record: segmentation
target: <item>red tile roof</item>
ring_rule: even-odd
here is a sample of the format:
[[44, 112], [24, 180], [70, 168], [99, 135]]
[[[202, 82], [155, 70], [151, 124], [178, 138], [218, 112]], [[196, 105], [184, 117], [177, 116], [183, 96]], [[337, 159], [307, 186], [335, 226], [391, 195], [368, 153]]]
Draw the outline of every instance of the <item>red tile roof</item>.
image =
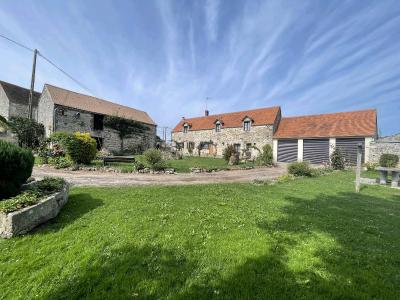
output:
[[82, 110], [99, 114], [114, 116], [115, 115], [129, 119], [152, 125], [155, 125], [155, 123], [146, 112], [118, 104], [94, 97], [82, 94], [47, 84], [45, 84], [51, 96], [54, 103], [62, 106], [74, 108]]
[[269, 108], [265, 108], [236, 112], [220, 114], [213, 115], [201, 117], [191, 118], [187, 118], [183, 119], [177, 124], [173, 130], [175, 132], [183, 131], [183, 126], [186, 122], [190, 127], [190, 131], [213, 129], [215, 128], [215, 122], [219, 120], [222, 124], [222, 128], [237, 127], [241, 127], [243, 124], [243, 119], [247, 117], [253, 120], [252, 126], [263, 125], [273, 125], [280, 110], [280, 107], [271, 107]]
[[327, 114], [303, 116], [282, 118], [277, 131], [274, 135], [274, 138], [296, 138], [319, 137], [340, 137], [373, 136], [377, 133], [376, 110], [372, 109], [370, 110], [365, 110]]

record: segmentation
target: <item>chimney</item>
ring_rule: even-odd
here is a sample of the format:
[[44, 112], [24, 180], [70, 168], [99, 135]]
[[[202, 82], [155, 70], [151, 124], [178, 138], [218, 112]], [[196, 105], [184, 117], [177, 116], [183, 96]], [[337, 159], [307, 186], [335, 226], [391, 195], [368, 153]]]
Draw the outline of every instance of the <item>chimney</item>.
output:
[[205, 116], [209, 116], [209, 110], [205, 110]]

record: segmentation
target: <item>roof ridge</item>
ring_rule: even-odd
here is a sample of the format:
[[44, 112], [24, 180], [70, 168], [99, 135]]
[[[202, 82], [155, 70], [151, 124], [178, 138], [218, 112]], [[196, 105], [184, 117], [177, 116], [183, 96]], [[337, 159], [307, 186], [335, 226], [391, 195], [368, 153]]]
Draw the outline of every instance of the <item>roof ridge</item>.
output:
[[202, 116], [186, 118], [185, 116], [185, 120], [190, 120], [203, 118], [218, 117], [231, 114], [239, 113], [243, 113], [257, 111], [271, 109], [278, 109], [281, 107], [279, 106], [274, 106], [270, 107], [258, 108], [255, 109], [245, 110], [230, 112], [215, 114], [210, 115], [206, 116]]
[[66, 91], [67, 92], [76, 94], [102, 101], [114, 104], [125, 108], [132, 109], [137, 111], [142, 112], [147, 114], [147, 112], [136, 108], [130, 107], [129, 106], [113, 102], [114, 101], [108, 100], [94, 96], [89, 95], [74, 91], [70, 90], [57, 86], [47, 83], [45, 83], [44, 86], [48, 86]]
[[[4, 84], [14, 86], [12, 87], [17, 87], [25, 90], [29, 92], [30, 92], [30, 89], [28, 88], [22, 87], [22, 86], [11, 83], [1, 80], [0, 79], [0, 84]], [[33, 90], [35, 91], [32, 92], [36, 93], [41, 94], [41, 92]]]
[[309, 117], [314, 117], [321, 116], [334, 115], [350, 113], [354, 113], [372, 111], [377, 112], [376, 108], [372, 108], [370, 109], [357, 110], [340, 112], [328, 113], [315, 114], [307, 115], [301, 115], [285, 117], [282, 117], [282, 121], [284, 119], [291, 119]]

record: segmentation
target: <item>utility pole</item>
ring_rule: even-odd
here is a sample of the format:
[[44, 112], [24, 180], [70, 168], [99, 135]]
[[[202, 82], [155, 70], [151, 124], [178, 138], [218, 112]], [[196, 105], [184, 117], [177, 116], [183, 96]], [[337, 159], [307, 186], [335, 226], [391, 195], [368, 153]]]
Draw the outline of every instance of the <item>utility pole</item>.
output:
[[38, 51], [39, 50], [35, 49], [34, 52], [33, 64], [31, 80], [31, 84], [29, 97], [28, 116], [29, 119], [32, 119], [32, 106], [34, 89], [35, 77], [36, 66], [36, 62]]

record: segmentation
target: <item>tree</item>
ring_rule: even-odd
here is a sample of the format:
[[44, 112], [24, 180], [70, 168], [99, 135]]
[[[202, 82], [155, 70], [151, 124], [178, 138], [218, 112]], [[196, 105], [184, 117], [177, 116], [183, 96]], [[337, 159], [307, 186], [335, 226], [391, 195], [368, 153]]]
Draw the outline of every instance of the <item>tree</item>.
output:
[[104, 121], [104, 126], [115, 130], [118, 131], [119, 136], [121, 140], [121, 150], [122, 152], [124, 148], [123, 146], [123, 142], [124, 138], [126, 138], [136, 134], [141, 134], [149, 130], [150, 129], [141, 123], [133, 120], [127, 119], [117, 116], [105, 116]]
[[330, 163], [332, 168], [336, 170], [343, 170], [345, 167], [345, 161], [344, 157], [341, 152], [338, 148], [335, 148], [330, 157]]
[[40, 144], [40, 140], [43, 139], [45, 130], [43, 124], [41, 124], [32, 119], [21, 117], [11, 117], [8, 123], [9, 123], [12, 131], [16, 134], [18, 138], [18, 142], [19, 146], [23, 147], [27, 147], [32, 149], [36, 149]]

